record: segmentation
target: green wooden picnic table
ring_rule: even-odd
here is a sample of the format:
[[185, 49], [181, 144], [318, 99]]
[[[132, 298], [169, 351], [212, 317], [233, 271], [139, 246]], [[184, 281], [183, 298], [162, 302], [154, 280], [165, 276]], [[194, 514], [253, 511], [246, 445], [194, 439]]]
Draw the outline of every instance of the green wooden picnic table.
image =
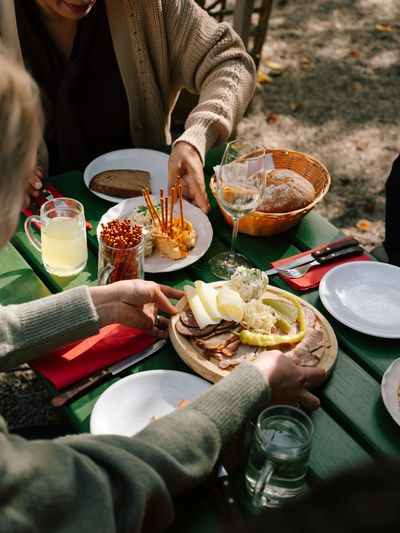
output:
[[[398, 453], [400, 449], [400, 429], [387, 412], [381, 399], [380, 384], [383, 373], [400, 352], [400, 340], [379, 339], [354, 331], [335, 320], [324, 308], [319, 298], [318, 289], [296, 293], [315, 306], [331, 323], [339, 342], [337, 363], [332, 374], [317, 391], [322, 403], [321, 408], [311, 415], [316, 428], [310, 462], [309, 483], [326, 478], [336, 472], [378, 456]], [[84, 284], [95, 285], [97, 275], [97, 250], [96, 227], [103, 213], [111, 207], [110, 203], [92, 194], [84, 184], [81, 172], [74, 171], [53, 177], [50, 181], [62, 194], [79, 199], [84, 204], [86, 217], [94, 226], [88, 233], [89, 259], [85, 270], [74, 278], [58, 278], [47, 273], [42, 266], [39, 253], [30, 245], [23, 229], [23, 215], [11, 244], [1, 251], [0, 290], [0, 303], [5, 304], [29, 300]], [[336, 240], [344, 235], [337, 228], [314, 211], [307, 215], [298, 226], [282, 234], [269, 237], [255, 237], [239, 234], [237, 244], [239, 251], [248, 257], [257, 268], [267, 269], [272, 261]], [[210, 193], [211, 209], [210, 218], [214, 232], [214, 237], [210, 248], [203, 258], [187, 268], [170, 273], [146, 275], [148, 279], [180, 288], [198, 278], [208, 283], [217, 279], [208, 271], [208, 261], [214, 254], [229, 249], [232, 228], [226, 224]], [[62, 409], [77, 432], [88, 432], [91, 412], [97, 399], [112, 383], [122, 377], [118, 376], [104, 382]], [[172, 369], [191, 372], [175, 352], [171, 344], [167, 343], [165, 347], [148, 360], [126, 371], [122, 376], [153, 369]], [[189, 514], [186, 494], [178, 503], [182, 508], [173, 530], [202, 531], [201, 517], [207, 516], [201, 505], [207, 506], [209, 521], [212, 514], [218, 515], [218, 507], [211, 503], [211, 492], [202, 486], [196, 506], [199, 517], [198, 530], [190, 520], [191, 529], [186, 529]], [[210, 176], [221, 157], [223, 146], [210, 151], [206, 158], [205, 173]], [[245, 500], [242, 473], [239, 467], [233, 475], [237, 490]], [[272, 285], [294, 292], [288, 284], [276, 275], [269, 279]], [[50, 394], [56, 394], [55, 389], [48, 383]], [[219, 521], [216, 517], [213, 525], [216, 529]], [[207, 531], [214, 531], [210, 525]]]

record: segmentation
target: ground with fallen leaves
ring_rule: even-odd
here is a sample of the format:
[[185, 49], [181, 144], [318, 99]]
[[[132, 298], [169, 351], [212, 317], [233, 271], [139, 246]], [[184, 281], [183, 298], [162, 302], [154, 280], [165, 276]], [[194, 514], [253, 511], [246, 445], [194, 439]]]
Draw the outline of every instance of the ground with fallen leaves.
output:
[[239, 126], [238, 136], [263, 142], [266, 146], [288, 148], [308, 153], [322, 161], [327, 166], [332, 178], [332, 185], [324, 200], [316, 209], [347, 234], [355, 235], [369, 250], [384, 239], [384, 185], [393, 161], [400, 150], [400, 1], [393, 0], [275, 0], [259, 70], [259, 86], [250, 110]]

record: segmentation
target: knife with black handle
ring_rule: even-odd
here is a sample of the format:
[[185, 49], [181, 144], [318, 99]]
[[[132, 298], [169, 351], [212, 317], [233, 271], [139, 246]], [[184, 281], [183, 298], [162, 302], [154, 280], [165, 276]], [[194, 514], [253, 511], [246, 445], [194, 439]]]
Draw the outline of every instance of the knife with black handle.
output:
[[[283, 262], [277, 267], [267, 270], [264, 274], [270, 275], [277, 274], [281, 270], [287, 270], [301, 266], [315, 261], [320, 264], [328, 264], [335, 261], [333, 254], [343, 250], [345, 250], [359, 246], [359, 240], [352, 238], [347, 238], [325, 246], [306, 255], [297, 258], [291, 261]], [[324, 261], [323, 258], [329, 256], [331, 258]], [[343, 260], [345, 257], [341, 257]]]
[[165, 345], [167, 341], [162, 339], [139, 352], [107, 368], [100, 370], [69, 388], [64, 390], [64, 391], [51, 399], [51, 404], [56, 407], [60, 407], [64, 405], [75, 398], [80, 394], [84, 392], [95, 384], [110, 376], [115, 375], [150, 356], [153, 354]]

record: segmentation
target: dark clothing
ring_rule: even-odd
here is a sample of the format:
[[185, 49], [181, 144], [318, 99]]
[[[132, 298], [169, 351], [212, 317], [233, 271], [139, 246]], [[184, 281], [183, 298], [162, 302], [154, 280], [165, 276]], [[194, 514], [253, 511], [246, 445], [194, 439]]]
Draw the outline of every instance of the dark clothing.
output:
[[79, 21], [70, 59], [65, 63], [49, 35], [41, 19], [40, 13], [34, 1], [30, 0], [15, 0], [17, 24], [22, 53], [26, 66], [41, 88], [46, 121], [44, 138], [49, 150], [49, 174], [55, 174], [76, 168], [83, 170], [89, 162], [99, 155], [117, 149], [133, 147], [130, 130], [128, 102], [114, 51], [104, 1], [100, 0], [95, 4], [89, 14]]
[[229, 533], [249, 533], [264, 532], [299, 533], [398, 533], [400, 529], [400, 463], [398, 458], [393, 460], [385, 459], [358, 467], [337, 475], [328, 481], [324, 482], [315, 490], [311, 491], [304, 497], [275, 510], [266, 510], [252, 523], [229, 529]]
[[393, 164], [391, 172], [386, 183], [386, 206], [385, 229], [385, 237], [384, 246], [388, 255], [389, 263], [395, 265], [400, 266], [400, 154]]

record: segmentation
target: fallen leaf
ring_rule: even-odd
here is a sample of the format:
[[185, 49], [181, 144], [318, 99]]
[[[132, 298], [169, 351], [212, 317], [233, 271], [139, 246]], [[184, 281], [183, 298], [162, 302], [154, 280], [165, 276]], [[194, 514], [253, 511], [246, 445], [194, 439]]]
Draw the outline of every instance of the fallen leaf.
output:
[[278, 115], [277, 115], [273, 113], [270, 113], [265, 116], [266, 123], [275, 123], [278, 119]]
[[304, 55], [300, 57], [300, 64], [303, 66], [308, 66], [310, 63], [310, 58]]
[[296, 101], [297, 102], [293, 102], [290, 104], [290, 108], [292, 111], [296, 111], [299, 110], [302, 106], [302, 104], [301, 103]]
[[355, 59], [360, 60], [362, 56], [362, 55], [359, 51], [352, 49], [350, 51], [350, 56], [354, 58]]
[[265, 60], [264, 62], [263, 60], [263, 65], [267, 67], [271, 76], [277, 76], [282, 74], [286, 67], [282, 64], [276, 61], [272, 60]]
[[357, 229], [361, 231], [367, 231], [369, 230], [371, 226], [371, 222], [369, 220], [365, 219], [360, 219], [356, 224]]
[[357, 137], [354, 141], [355, 146], [358, 151], [362, 151], [368, 148], [368, 142], [366, 141], [364, 141], [358, 138]]
[[355, 92], [361, 92], [363, 89], [363, 87], [361, 83], [359, 82], [353, 82], [351, 85], [351, 89]]
[[376, 24], [375, 26], [375, 30], [386, 33], [392, 33], [396, 32], [397, 28], [394, 26], [387, 24]]
[[259, 71], [257, 73], [257, 81], [261, 84], [272, 84], [273, 82], [272, 78], [264, 73]]

